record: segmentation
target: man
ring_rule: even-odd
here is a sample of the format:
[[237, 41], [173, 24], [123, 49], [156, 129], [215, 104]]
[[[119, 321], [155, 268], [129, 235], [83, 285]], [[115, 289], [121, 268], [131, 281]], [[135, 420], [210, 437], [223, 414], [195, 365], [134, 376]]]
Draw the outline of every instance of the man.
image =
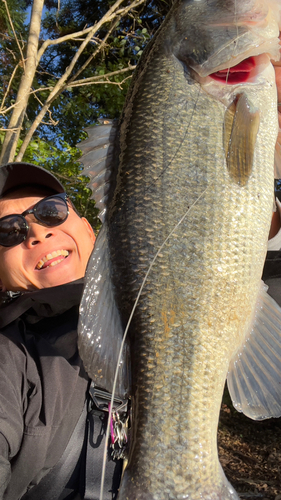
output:
[[[100, 474], [104, 444], [103, 436], [106, 418], [104, 412], [90, 404], [88, 395], [89, 381], [77, 350], [77, 332], [78, 310], [83, 288], [83, 280], [88, 260], [95, 242], [94, 232], [86, 219], [79, 217], [58, 180], [44, 169], [25, 163], [13, 163], [0, 167], [0, 276], [1, 280], [0, 341], [0, 499], [9, 500], [78, 499], [97, 499], [99, 494]], [[111, 461], [107, 473], [107, 499], [115, 498], [120, 479], [121, 463]]]

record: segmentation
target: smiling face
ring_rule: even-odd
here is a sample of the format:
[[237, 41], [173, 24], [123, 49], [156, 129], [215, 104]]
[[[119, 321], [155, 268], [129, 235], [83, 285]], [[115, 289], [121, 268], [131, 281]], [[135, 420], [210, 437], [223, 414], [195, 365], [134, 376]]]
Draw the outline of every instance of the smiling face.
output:
[[[68, 217], [64, 223], [56, 227], [47, 227], [42, 225], [31, 215], [26, 216], [29, 227], [27, 238], [19, 245], [7, 248], [0, 245], [0, 276], [3, 288], [10, 291], [17, 291], [41, 289], [68, 283], [84, 276], [88, 260], [94, 246], [95, 238], [92, 228], [85, 218], [80, 218], [70, 205]], [[20, 214], [26, 210], [30, 209], [39, 201], [50, 194], [29, 188], [15, 191], [0, 200], [0, 218], [10, 214]]]

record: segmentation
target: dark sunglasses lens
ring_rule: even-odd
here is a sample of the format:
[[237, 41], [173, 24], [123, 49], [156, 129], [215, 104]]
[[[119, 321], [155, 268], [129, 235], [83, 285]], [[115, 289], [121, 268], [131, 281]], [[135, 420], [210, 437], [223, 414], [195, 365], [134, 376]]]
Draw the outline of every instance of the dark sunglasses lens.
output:
[[61, 224], [67, 219], [68, 213], [68, 209], [66, 201], [58, 197], [48, 197], [48, 198], [41, 200], [34, 209], [34, 214], [37, 219], [44, 224], [48, 226], [53, 227]]
[[10, 215], [1, 219], [0, 221], [0, 245], [7, 247], [15, 246], [21, 243], [26, 237], [28, 229], [25, 220], [22, 216], [18, 215]]

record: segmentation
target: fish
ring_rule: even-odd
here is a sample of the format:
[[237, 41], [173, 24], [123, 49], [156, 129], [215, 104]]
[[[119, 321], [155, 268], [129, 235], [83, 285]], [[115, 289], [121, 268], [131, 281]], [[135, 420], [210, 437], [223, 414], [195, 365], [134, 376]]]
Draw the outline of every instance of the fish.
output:
[[236, 500], [238, 495], [227, 479], [219, 462], [217, 450], [217, 428], [222, 397], [226, 379], [235, 408], [255, 420], [281, 416], [281, 369], [280, 308], [270, 296], [261, 280], [273, 207], [275, 148], [278, 131], [277, 94], [272, 60], [279, 60], [280, 0], [176, 0], [162, 25], [144, 51], [133, 78], [119, 123], [104, 119], [101, 124], [87, 129], [88, 137], [81, 145], [84, 174], [90, 177], [90, 186], [103, 223], [88, 265], [79, 321], [79, 350], [86, 369], [96, 387], [131, 401], [132, 421], [128, 460], [117, 500]]

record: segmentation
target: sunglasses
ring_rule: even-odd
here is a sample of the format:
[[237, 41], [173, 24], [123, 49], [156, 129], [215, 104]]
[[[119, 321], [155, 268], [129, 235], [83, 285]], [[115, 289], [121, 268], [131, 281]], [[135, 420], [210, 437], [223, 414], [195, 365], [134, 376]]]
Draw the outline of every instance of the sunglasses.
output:
[[33, 208], [25, 211], [21, 214], [10, 214], [0, 219], [0, 245], [6, 247], [10, 247], [18, 245], [26, 239], [28, 233], [29, 227], [28, 223], [24, 216], [33, 214], [37, 221], [43, 225], [49, 227], [53, 227], [58, 226], [65, 222], [68, 216], [69, 212], [67, 201], [69, 196], [65, 193], [61, 193], [54, 195], [45, 198], [36, 203]]

